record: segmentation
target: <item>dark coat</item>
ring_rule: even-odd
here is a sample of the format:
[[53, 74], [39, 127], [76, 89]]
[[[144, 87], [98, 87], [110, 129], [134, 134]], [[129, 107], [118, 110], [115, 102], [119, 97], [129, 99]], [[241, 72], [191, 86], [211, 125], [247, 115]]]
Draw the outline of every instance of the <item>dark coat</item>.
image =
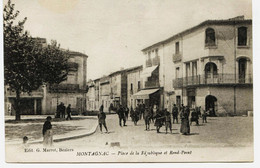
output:
[[45, 134], [47, 130], [52, 129], [52, 125], [50, 121], [45, 121], [45, 123], [44, 123], [42, 131], [43, 135]]

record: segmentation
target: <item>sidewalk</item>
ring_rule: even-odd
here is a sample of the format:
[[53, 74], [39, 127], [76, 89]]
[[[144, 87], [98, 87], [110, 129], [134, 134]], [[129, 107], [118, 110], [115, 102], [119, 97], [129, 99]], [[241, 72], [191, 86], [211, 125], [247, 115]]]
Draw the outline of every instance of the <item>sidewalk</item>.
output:
[[[6, 116], [5, 119], [6, 123], [5, 124], [5, 141], [6, 145], [21, 144], [23, 136], [27, 136], [29, 139], [28, 143], [33, 144], [42, 143], [43, 138], [42, 137], [42, 128], [44, 121], [47, 116], [37, 115], [33, 115], [29, 116], [23, 116], [20, 118], [24, 121], [20, 122], [10, 122], [10, 120], [14, 120], [14, 116]], [[53, 131], [54, 135], [53, 136], [54, 142], [59, 142], [67, 140], [79, 138], [91, 135], [91, 134], [95, 133], [96, 129], [98, 125], [97, 118], [96, 116], [72, 116], [73, 120], [55, 119], [52, 123], [53, 127]]]

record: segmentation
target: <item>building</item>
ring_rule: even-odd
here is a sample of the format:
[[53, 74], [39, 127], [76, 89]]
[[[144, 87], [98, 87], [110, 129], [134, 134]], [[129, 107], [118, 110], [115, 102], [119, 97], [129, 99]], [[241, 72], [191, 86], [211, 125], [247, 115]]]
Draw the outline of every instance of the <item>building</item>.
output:
[[139, 100], [137, 96], [134, 96], [137, 92], [141, 91], [142, 87], [143, 89], [143, 82], [141, 77], [142, 69], [143, 71], [143, 66], [141, 65], [142, 66], [138, 66], [131, 68], [130, 67], [127, 71], [127, 106], [135, 108], [137, 105], [138, 104], [142, 103], [140, 99]]
[[118, 108], [120, 104], [125, 107], [126, 106], [131, 107], [129, 106], [134, 106], [139, 102], [132, 96], [142, 88], [142, 81], [140, 75], [142, 71], [142, 66], [136, 66], [138, 67], [133, 67], [116, 71], [108, 75], [92, 81], [89, 81], [88, 86], [89, 84], [89, 91], [87, 94], [87, 111], [98, 111], [101, 105], [105, 106], [104, 107], [104, 112], [114, 111]]
[[57, 105], [61, 102], [63, 102], [66, 106], [71, 103], [71, 108], [73, 113], [81, 114], [82, 113], [87, 110], [86, 109], [86, 95], [88, 91], [87, 80], [87, 60], [88, 56], [84, 54], [79, 52], [69, 51], [69, 73], [66, 81], [61, 82], [60, 84], [51, 86], [48, 85], [46, 88], [46, 96], [44, 99], [44, 104], [45, 102], [49, 105], [44, 109], [46, 109], [44, 113], [52, 113], [56, 111]]
[[[21, 115], [31, 114], [29, 115], [35, 114], [39, 115], [44, 114], [55, 114], [57, 106], [62, 101], [66, 106], [71, 103], [72, 111], [76, 113], [81, 113], [86, 110], [86, 94], [88, 89], [86, 81], [87, 81], [87, 60], [88, 56], [82, 53], [71, 51], [69, 51], [69, 73], [66, 81], [61, 82], [60, 84], [51, 86], [47, 84], [39, 87], [39, 89], [32, 91], [30, 94], [26, 93], [21, 93]], [[5, 85], [5, 115], [15, 115], [15, 111], [12, 107], [16, 96], [15, 92]], [[43, 46], [47, 46], [46, 39], [42, 38], [36, 38], [37, 41], [42, 42]]]
[[[144, 71], [151, 69], [149, 72], [159, 70], [159, 77], [153, 79], [153, 74], [147, 78], [149, 82], [152, 77], [155, 84], [160, 85], [156, 88], [161, 88], [162, 92], [161, 101], [161, 108], [168, 107], [170, 110], [175, 103], [179, 106], [182, 104], [192, 107], [199, 106], [206, 110], [210, 110], [212, 115], [229, 115], [227, 114], [237, 115], [246, 114], [248, 111], [253, 109], [253, 91], [252, 68], [252, 20], [245, 20], [243, 16], [238, 17], [225, 20], [208, 20], [203, 22], [198, 25], [177, 34], [167, 39], [152, 45], [142, 50], [146, 58], [145, 67]], [[155, 60], [158, 60], [159, 64], [154, 64]]]

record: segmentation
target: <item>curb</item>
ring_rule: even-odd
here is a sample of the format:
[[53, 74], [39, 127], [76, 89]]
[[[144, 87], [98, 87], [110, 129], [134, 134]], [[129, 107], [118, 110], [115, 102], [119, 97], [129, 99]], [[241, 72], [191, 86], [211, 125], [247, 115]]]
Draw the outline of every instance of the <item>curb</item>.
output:
[[[93, 130], [92, 128], [88, 133], [74, 136], [66, 137], [55, 139], [54, 138], [53, 142], [60, 142], [70, 140], [81, 138], [88, 136], [89, 136], [95, 133], [98, 127], [98, 122], [94, 128], [93, 126]], [[42, 144], [43, 142], [43, 140], [37, 140], [35, 141], [27, 143], [29, 144]], [[19, 143], [9, 143], [11, 144], [7, 144], [10, 145], [15, 145]]]

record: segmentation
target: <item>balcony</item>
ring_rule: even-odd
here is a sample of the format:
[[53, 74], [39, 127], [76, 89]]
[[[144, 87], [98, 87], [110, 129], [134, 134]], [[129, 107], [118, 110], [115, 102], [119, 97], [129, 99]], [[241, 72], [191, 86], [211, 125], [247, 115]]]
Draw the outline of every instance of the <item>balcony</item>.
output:
[[50, 86], [49, 87], [49, 91], [51, 92], [53, 92], [58, 93], [56, 92], [63, 93], [78, 92], [80, 91], [79, 84], [55, 84]]
[[190, 86], [209, 85], [225, 85], [244, 84], [252, 84], [253, 82], [251, 75], [247, 75], [249, 76], [245, 78], [235, 78], [235, 74], [215, 74], [217, 75], [213, 75], [210, 77], [205, 77], [205, 75], [202, 76], [200, 75], [188, 77], [175, 79], [173, 81], [173, 86], [174, 88], [178, 88]]
[[146, 81], [145, 84], [145, 88], [151, 88], [160, 87], [159, 82], [159, 80], [154, 80], [156, 81]]
[[179, 52], [178, 54], [173, 54], [173, 62], [177, 62], [182, 60], [182, 56]]
[[[43, 96], [43, 91], [42, 87], [39, 87], [39, 89], [35, 90], [30, 93], [25, 92], [21, 92], [20, 95], [21, 98], [42, 98]], [[15, 91], [8, 88], [6, 92], [6, 97], [16, 97], [16, 93]]]

